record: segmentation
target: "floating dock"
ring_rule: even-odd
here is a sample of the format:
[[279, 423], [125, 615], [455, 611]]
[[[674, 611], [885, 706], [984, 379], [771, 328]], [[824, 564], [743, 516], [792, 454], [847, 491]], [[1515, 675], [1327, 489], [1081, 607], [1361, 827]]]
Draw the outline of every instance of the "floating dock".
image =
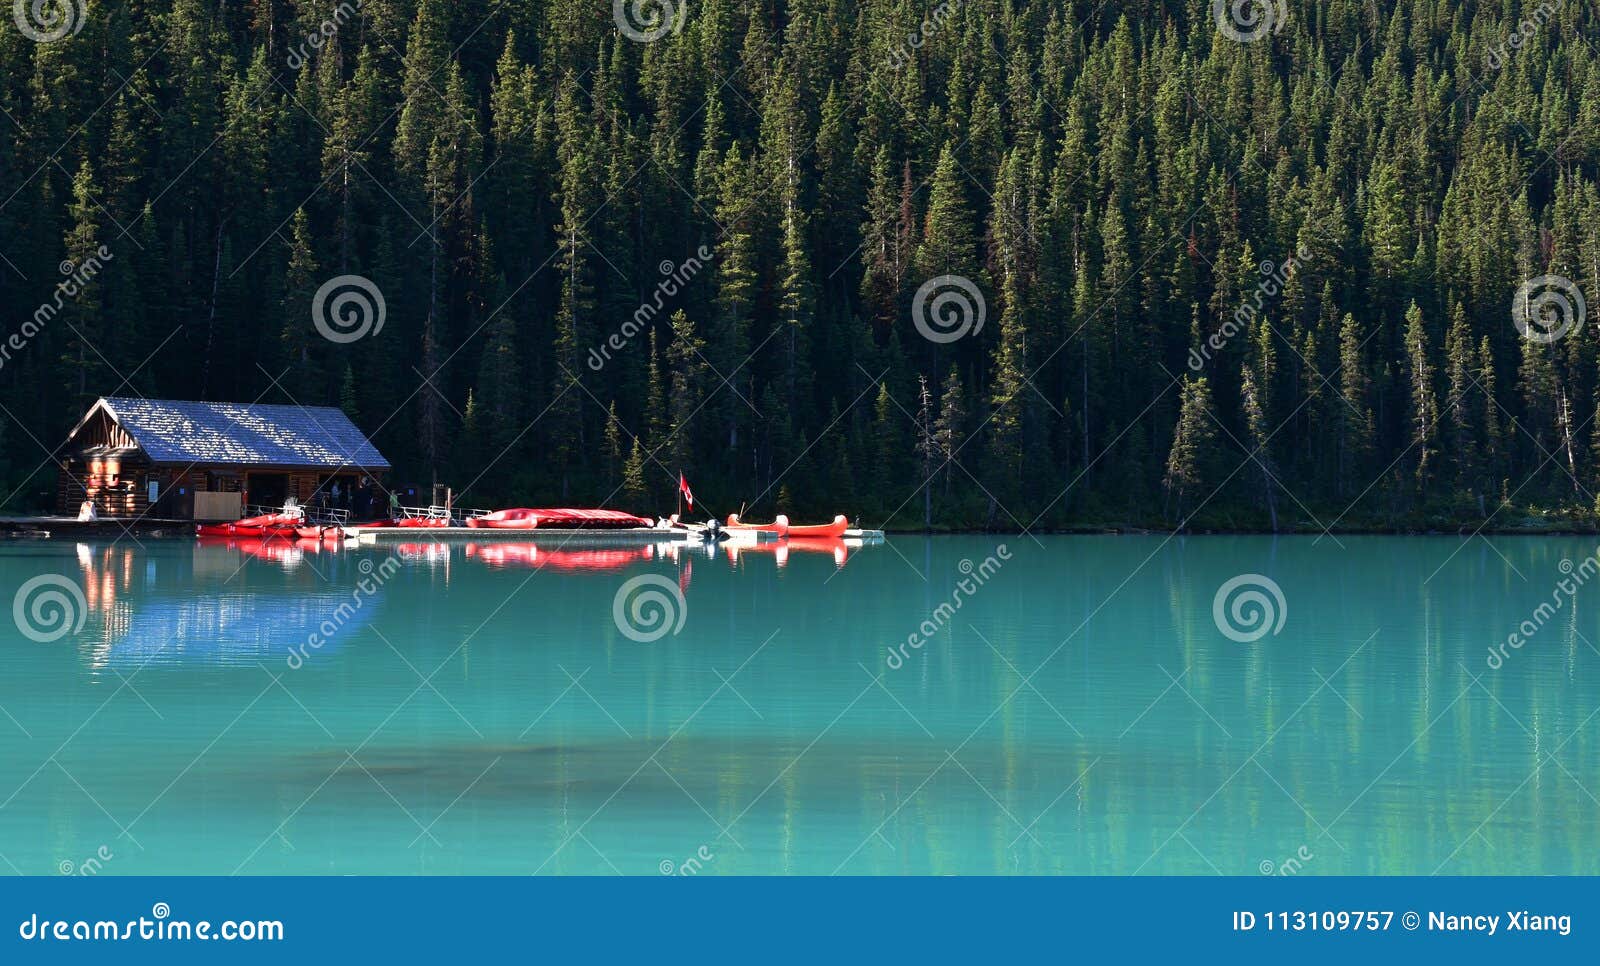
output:
[[[395, 543], [418, 543], [460, 540], [479, 542], [526, 542], [599, 546], [625, 546], [661, 543], [703, 543], [698, 535], [684, 530], [647, 528], [607, 529], [509, 529], [450, 527], [427, 528], [379, 527], [349, 527], [347, 531], [349, 538], [363, 545]], [[779, 534], [765, 531], [727, 531], [730, 537], [723, 543], [776, 543], [786, 539]], [[841, 539], [859, 541], [863, 544], [881, 543], [885, 538], [882, 530], [848, 530]]]

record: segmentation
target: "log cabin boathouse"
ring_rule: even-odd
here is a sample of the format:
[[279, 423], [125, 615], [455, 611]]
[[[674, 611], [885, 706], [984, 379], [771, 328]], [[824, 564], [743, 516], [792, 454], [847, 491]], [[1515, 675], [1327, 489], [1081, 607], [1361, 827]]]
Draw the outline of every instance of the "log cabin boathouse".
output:
[[131, 397], [100, 398], [71, 432], [59, 456], [58, 511], [75, 515], [85, 497], [92, 499], [101, 517], [185, 519], [216, 521], [239, 519], [247, 506], [279, 506], [290, 497], [308, 505], [337, 482], [343, 495], [380, 478], [391, 466], [340, 408], [160, 400]]

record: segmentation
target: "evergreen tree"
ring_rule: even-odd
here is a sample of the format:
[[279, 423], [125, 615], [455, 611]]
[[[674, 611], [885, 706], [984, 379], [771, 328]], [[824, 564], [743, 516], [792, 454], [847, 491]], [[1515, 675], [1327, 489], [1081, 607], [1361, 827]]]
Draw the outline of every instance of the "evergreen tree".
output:
[[1179, 415], [1167, 461], [1164, 482], [1172, 508], [1181, 524], [1187, 522], [1186, 511], [1199, 510], [1193, 504], [1207, 492], [1206, 488], [1216, 484], [1216, 462], [1217, 433], [1211, 412], [1212, 401], [1208, 378], [1202, 377], [1184, 377]]

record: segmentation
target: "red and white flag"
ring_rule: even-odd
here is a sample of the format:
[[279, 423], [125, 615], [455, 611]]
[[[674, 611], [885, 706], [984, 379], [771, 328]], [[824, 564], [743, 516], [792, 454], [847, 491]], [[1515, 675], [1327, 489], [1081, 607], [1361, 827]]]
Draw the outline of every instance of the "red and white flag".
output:
[[694, 496], [683, 474], [680, 471], [679, 490], [686, 501], [689, 508], [692, 510], [694, 505]]

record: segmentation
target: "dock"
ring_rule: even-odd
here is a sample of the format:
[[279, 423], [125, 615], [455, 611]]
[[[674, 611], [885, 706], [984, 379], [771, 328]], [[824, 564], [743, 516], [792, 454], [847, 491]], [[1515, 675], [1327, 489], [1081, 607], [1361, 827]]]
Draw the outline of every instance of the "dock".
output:
[[[697, 536], [683, 530], [650, 528], [605, 529], [530, 529], [525, 530], [455, 527], [419, 528], [387, 527], [349, 527], [346, 531], [350, 539], [362, 545], [370, 545], [468, 540], [476, 542], [522, 542], [590, 546], [633, 546], [662, 543], [701, 543]], [[729, 531], [732, 543], [775, 543], [786, 539], [778, 534], [764, 531]], [[883, 542], [885, 533], [880, 530], [848, 530], [842, 539], [868, 545]]]
[[458, 527], [349, 527], [345, 529], [349, 538], [363, 545], [471, 540], [475, 542], [497, 542], [582, 543], [593, 546], [608, 545], [631, 546], [685, 540], [685, 531], [648, 528], [609, 529], [536, 529], [522, 530]]
[[125, 536], [148, 536], [153, 537], [176, 536], [193, 536], [195, 524], [192, 520], [165, 519], [149, 517], [116, 518], [109, 517], [88, 521], [81, 521], [71, 516], [29, 516], [25, 517], [0, 517], [0, 538], [26, 539], [77, 538], [117, 538]]

